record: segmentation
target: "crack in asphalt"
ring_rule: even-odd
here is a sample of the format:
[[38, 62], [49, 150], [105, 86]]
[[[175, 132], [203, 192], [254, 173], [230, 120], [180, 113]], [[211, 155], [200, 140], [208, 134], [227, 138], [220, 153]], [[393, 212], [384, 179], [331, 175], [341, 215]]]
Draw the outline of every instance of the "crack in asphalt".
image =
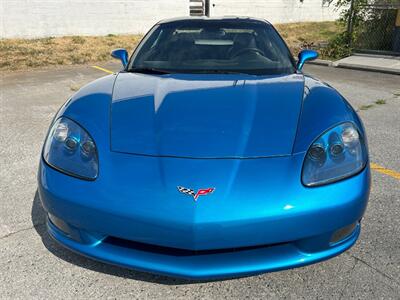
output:
[[35, 227], [42, 226], [46, 224], [45, 222], [41, 223], [34, 224], [31, 226], [27, 228], [23, 228], [19, 230], [12, 232], [9, 233], [3, 236], [0, 236], [0, 240], [2, 240], [12, 236], [19, 233], [23, 232], [28, 231], [35, 228]]
[[[348, 280], [341, 291], [339, 296], [339, 300], [343, 299], [344, 295], [344, 293], [348, 287], [351, 283], [351, 282], [352, 281]], [[351, 275], [353, 272], [355, 268], [359, 261], [356, 259], [354, 259], [354, 263], [352, 267], [349, 271], [349, 275]]]
[[375, 267], [371, 265], [367, 262], [364, 260], [360, 258], [355, 256], [355, 255], [349, 253], [345, 253], [348, 255], [353, 258], [357, 261], [365, 265], [371, 269], [375, 270], [377, 272], [381, 275], [386, 278], [392, 282], [397, 283], [395, 284], [400, 285], [400, 282], [398, 281], [394, 278], [382, 271]]

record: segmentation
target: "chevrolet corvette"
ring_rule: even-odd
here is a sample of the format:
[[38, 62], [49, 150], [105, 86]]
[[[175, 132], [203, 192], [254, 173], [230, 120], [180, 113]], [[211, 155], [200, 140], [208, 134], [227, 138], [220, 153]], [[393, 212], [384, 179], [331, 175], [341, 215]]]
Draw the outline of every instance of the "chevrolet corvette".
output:
[[130, 57], [125, 49], [114, 49], [112, 56], [119, 59], [124, 67], [120, 71], [96, 80], [77, 91], [60, 109], [53, 120], [44, 143], [38, 173], [38, 189], [40, 198], [47, 215], [47, 229], [51, 237], [70, 250], [103, 262], [142, 271], [192, 279], [208, 279], [243, 276], [298, 267], [326, 260], [348, 250], [358, 239], [370, 189], [370, 173], [366, 135], [361, 120], [346, 99], [331, 86], [302, 72], [304, 63], [319, 56], [314, 50], [302, 50], [296, 62], [283, 40], [271, 24], [260, 19], [228, 17], [224, 18], [184, 18], [161, 21], [148, 32]]

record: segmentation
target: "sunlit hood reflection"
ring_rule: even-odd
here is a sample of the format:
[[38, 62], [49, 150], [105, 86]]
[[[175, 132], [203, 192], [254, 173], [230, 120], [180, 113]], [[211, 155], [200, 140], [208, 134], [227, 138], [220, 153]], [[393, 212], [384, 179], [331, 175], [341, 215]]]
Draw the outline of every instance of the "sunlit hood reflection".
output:
[[121, 152], [150, 155], [208, 158], [263, 157], [291, 154], [297, 124], [302, 102], [304, 81], [302, 75], [270, 76], [235, 75], [175, 74], [160, 76], [126, 73], [120, 73], [115, 83], [113, 96], [111, 129], [112, 139], [112, 150]]

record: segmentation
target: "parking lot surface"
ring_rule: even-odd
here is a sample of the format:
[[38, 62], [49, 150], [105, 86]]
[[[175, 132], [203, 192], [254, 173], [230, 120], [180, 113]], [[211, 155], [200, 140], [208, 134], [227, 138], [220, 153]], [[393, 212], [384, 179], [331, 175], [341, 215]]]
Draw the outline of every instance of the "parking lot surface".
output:
[[37, 195], [36, 173], [42, 144], [51, 120], [58, 109], [74, 91], [86, 83], [105, 75], [107, 70], [118, 70], [118, 64], [105, 64], [96, 69], [91, 66], [81, 66], [1, 74], [0, 91], [0, 299], [14, 298], [27, 299], [37, 298], [70, 299], [103, 298], [221, 299], [242, 298], [255, 299], [288, 298], [379, 299], [400, 299], [400, 83], [400, 76], [308, 65], [305, 72], [323, 80], [339, 90], [359, 112], [368, 133], [370, 157], [375, 166], [372, 172], [372, 190], [359, 241], [351, 250], [331, 260], [302, 268], [231, 280], [204, 282], [194, 282], [158, 276], [107, 265], [85, 258], [61, 247], [48, 236], [45, 229], [45, 215]]

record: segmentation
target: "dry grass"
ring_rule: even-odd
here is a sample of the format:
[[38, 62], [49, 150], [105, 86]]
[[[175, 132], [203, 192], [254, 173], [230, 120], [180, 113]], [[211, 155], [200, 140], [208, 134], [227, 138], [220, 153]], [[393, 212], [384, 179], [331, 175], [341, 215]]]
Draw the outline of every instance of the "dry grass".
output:
[[[80, 36], [33, 39], [4, 39], [0, 40], [0, 70], [12, 70], [38, 68], [50, 66], [63, 65], [84, 64], [108, 61], [111, 59], [110, 55], [110, 51], [115, 48], [125, 48], [131, 53], [141, 39], [141, 35], [109, 35], [100, 37], [86, 37]], [[276, 26], [279, 31], [290, 47], [295, 56], [301, 48], [311, 46], [317, 46], [326, 42], [334, 35], [342, 29], [340, 25], [334, 22], [309, 22], [305, 23], [281, 24]]]
[[288, 45], [294, 55], [298, 56], [297, 55], [300, 50], [304, 48], [319, 48], [324, 46], [337, 34], [343, 31], [344, 29], [343, 25], [338, 22], [301, 22], [303, 23], [279, 24], [275, 26]]
[[102, 62], [110, 60], [110, 51], [115, 48], [123, 47], [130, 51], [132, 51], [142, 37], [138, 35], [109, 35], [101, 37], [85, 37], [79, 36], [51, 38], [33, 39], [6, 39], [0, 40], [0, 70], [13, 70], [31, 68], [37, 68], [58, 65], [63, 65], [84, 64], [98, 62]]

